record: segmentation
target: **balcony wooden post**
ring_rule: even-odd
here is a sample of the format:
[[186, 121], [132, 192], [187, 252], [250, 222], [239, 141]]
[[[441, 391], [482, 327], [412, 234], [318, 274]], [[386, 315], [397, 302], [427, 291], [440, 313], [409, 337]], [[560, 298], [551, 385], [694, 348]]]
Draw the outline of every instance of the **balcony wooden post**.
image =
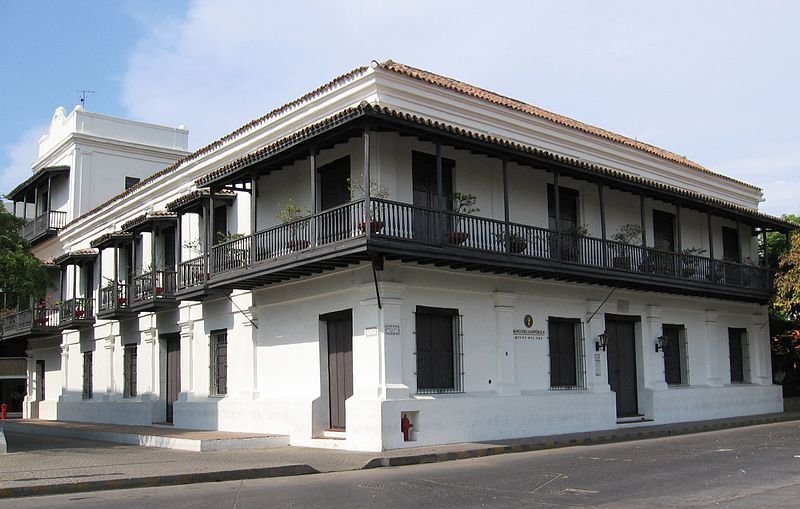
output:
[[602, 266], [606, 268], [608, 259], [606, 236], [607, 235], [606, 226], [605, 201], [604, 194], [604, 188], [602, 183], [598, 183], [598, 193], [600, 213], [602, 248]]
[[370, 129], [368, 127], [364, 129], [363, 160], [364, 196], [364, 214], [365, 236], [368, 241], [371, 237], [371, 227], [370, 220], [371, 216], [370, 177]]
[[641, 246], [646, 248], [646, 229], [645, 206], [645, 197], [642, 193], [640, 196], [640, 210], [641, 232]]
[[713, 234], [712, 227], [712, 220], [711, 213], [710, 210], [707, 214], [707, 226], [708, 234], [709, 250], [710, 266], [710, 270], [712, 281], [716, 281], [716, 272], [714, 252]]
[[444, 219], [444, 212], [445, 208], [444, 204], [443, 187], [443, 175], [442, 152], [442, 147], [440, 143], [436, 143], [435, 148], [436, 181], [437, 189], [437, 204], [438, 230], [437, 235], [441, 241], [444, 241], [445, 230]]
[[[119, 289], [118, 277], [119, 271], [119, 266], [118, 253], [119, 247], [118, 243], [114, 242], [113, 245], [113, 264], [112, 271], [113, 289], [112, 299], [115, 309], [118, 305]], [[126, 297], [130, 297], [127, 294]]]
[[318, 202], [317, 191], [317, 152], [316, 147], [311, 147], [309, 155], [310, 187], [311, 201], [311, 209], [312, 217], [309, 225], [310, 239], [310, 243], [311, 247], [315, 247], [317, 243], [317, 219], [316, 215], [318, 211], [317, 200]]
[[47, 222], [47, 226], [49, 230], [50, 224], [50, 222], [49, 213], [51, 209], [51, 192], [52, 174], [51, 174], [49, 175], [48, 176], [48, 181], [47, 194], [48, 192], [46, 207], [46, 212], [48, 215]]
[[209, 188], [208, 213], [207, 220], [208, 218], [207, 242], [205, 246], [206, 266], [206, 274], [210, 274], [213, 272], [212, 259], [213, 246], [216, 242], [217, 233], [215, 230], [215, 197], [213, 187]]
[[23, 219], [26, 224], [27, 222], [27, 192], [23, 197]]
[[256, 233], [258, 232], [257, 223], [257, 205], [258, 193], [257, 189], [258, 183], [258, 175], [254, 172], [252, 172], [250, 180], [250, 212], [251, 234], [251, 241], [250, 252], [251, 265], [257, 261], [257, 240]]
[[761, 228], [760, 237], [761, 235], [761, 243], [763, 247], [762, 251], [763, 253], [763, 258], [760, 264], [762, 268], [768, 268], [768, 256], [769, 252], [768, 249], [767, 236], [767, 232], [766, 228]]
[[98, 269], [98, 299], [96, 309], [99, 310], [102, 299], [103, 279], [103, 265], [102, 261], [103, 249], [98, 249], [97, 265]]
[[556, 233], [559, 234], [561, 233], [560, 200], [560, 189], [559, 182], [560, 172], [556, 169], [553, 173], [553, 188], [555, 216], [555, 225]]
[[155, 296], [155, 290], [157, 282], [157, 276], [156, 249], [155, 245], [156, 241], [156, 222], [152, 221], [151, 237], [150, 241], [151, 245], [151, 261], [150, 265], [151, 273], [151, 292], [153, 292], [152, 296]]
[[129, 290], [131, 297], [131, 304], [133, 301], [133, 299], [136, 295], [135, 287], [136, 279], [136, 239], [134, 235], [131, 240], [131, 258], [130, 277], [128, 282]]
[[676, 238], [677, 236], [676, 243], [676, 250], [678, 253], [682, 253], [682, 226], [681, 213], [681, 209], [680, 205], [676, 205]]
[[504, 248], [506, 253], [511, 253], [511, 240], [510, 217], [508, 176], [507, 167], [507, 161], [504, 157], [502, 160], [502, 170], [504, 209], [504, 220], [505, 224], [504, 228], [505, 230], [504, 241], [505, 245]]
[[182, 216], [178, 211], [176, 214], [177, 223], [176, 221], [175, 242], [175, 264], [174, 268], [176, 273], [176, 286], [177, 284], [178, 275], [178, 271], [182, 258]]

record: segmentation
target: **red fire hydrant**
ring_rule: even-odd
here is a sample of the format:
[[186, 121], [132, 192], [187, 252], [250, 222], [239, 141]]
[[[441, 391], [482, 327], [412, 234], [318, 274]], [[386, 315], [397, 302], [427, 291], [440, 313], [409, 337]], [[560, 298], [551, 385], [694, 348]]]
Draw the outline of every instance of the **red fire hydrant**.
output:
[[1, 406], [0, 404], [0, 420], [6, 420], [7, 410], [7, 404], [3, 402]]
[[404, 441], [410, 441], [410, 430], [414, 425], [410, 421], [407, 416], [407, 414], [404, 414], [401, 420], [401, 428], [404, 437]]

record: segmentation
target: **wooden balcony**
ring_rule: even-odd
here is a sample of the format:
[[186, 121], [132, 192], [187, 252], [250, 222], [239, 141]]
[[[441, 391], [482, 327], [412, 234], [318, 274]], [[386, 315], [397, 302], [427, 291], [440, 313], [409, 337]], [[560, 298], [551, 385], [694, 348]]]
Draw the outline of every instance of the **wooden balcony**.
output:
[[97, 313], [97, 318], [106, 319], [123, 319], [127, 318], [136, 313], [131, 309], [130, 298], [129, 285], [121, 283], [112, 284], [100, 289]]
[[156, 270], [135, 277], [133, 281], [133, 289], [131, 309], [137, 312], [154, 311], [177, 306], [176, 291], [176, 271]]
[[93, 306], [93, 300], [90, 298], [75, 298], [64, 301], [60, 306], [59, 325], [59, 329], [81, 329], [91, 327], [95, 321]]
[[379, 258], [491, 273], [599, 284], [611, 286], [766, 303], [771, 293], [769, 274], [764, 268], [600, 239], [563, 234], [536, 226], [416, 207], [409, 204], [372, 199], [368, 240], [363, 199], [291, 223], [278, 226], [213, 246], [210, 255], [210, 270], [206, 271], [203, 256], [181, 263], [179, 267], [179, 293], [203, 289], [248, 289]]
[[5, 339], [17, 338], [24, 339], [33, 339], [58, 335], [60, 334], [59, 323], [59, 309], [54, 307], [36, 307], [36, 308], [15, 313], [5, 317], [0, 320], [0, 338]]
[[33, 244], [48, 237], [56, 234], [66, 223], [67, 212], [57, 211], [51, 211], [43, 213], [21, 227], [20, 234], [27, 242]]

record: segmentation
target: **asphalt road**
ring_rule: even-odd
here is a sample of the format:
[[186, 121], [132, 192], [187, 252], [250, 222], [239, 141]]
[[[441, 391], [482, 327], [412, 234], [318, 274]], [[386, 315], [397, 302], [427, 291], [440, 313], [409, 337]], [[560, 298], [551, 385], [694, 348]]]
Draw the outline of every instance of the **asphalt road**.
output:
[[300, 507], [341, 508], [370, 507], [416, 509], [423, 507], [498, 507], [553, 508], [576, 507], [633, 508], [800, 508], [800, 422], [788, 422], [691, 435], [606, 445], [586, 446], [415, 466], [249, 481], [115, 491], [0, 501], [0, 508], [38, 508], [77, 507], [88, 509], [109, 507], [142, 508], [235, 508]]

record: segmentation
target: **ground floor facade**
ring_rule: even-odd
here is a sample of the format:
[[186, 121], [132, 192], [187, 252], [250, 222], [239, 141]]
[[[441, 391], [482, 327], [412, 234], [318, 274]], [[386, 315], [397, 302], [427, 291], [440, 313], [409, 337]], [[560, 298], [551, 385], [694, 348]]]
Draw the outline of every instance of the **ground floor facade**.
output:
[[[29, 341], [26, 415], [40, 418], [145, 425], [169, 421], [181, 428], [288, 434], [293, 445], [371, 450], [608, 429], [634, 422], [668, 423], [782, 411], [781, 387], [772, 385], [766, 308], [760, 305], [571, 283], [499, 276], [389, 262], [376, 274], [368, 264], [316, 277], [198, 302], [183, 302], [178, 308], [121, 321], [98, 321], [93, 328], [65, 332], [60, 337]], [[402, 422], [412, 426], [404, 437]]]

